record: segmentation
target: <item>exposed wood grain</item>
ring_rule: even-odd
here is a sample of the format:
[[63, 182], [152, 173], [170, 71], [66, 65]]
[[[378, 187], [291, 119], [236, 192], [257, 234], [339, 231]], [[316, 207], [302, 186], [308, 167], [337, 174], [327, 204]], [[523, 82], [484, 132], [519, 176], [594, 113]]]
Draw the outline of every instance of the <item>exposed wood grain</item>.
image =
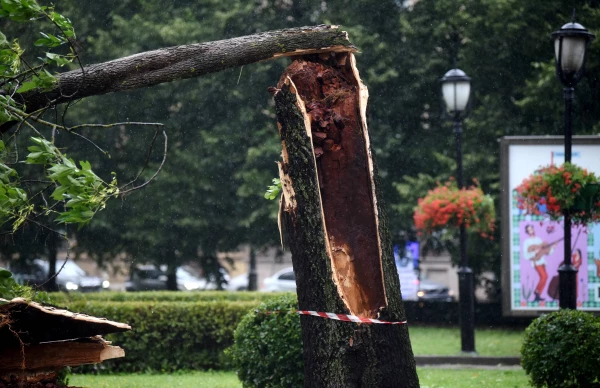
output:
[[[0, 315], [7, 316], [12, 324], [0, 327], [0, 350], [6, 346], [13, 346], [20, 341], [24, 343], [36, 343], [65, 340], [87, 337], [131, 330], [130, 326], [124, 323], [116, 322], [103, 318], [94, 317], [36, 303], [19, 298], [15, 298], [11, 301], [0, 300], [7, 303], [0, 304]], [[19, 340], [14, 336], [18, 332]]]
[[101, 338], [98, 337], [94, 339], [87, 339], [84, 341], [71, 341], [53, 342], [34, 345], [25, 345], [23, 354], [20, 347], [13, 347], [0, 350], [0, 374], [9, 374], [15, 371], [20, 372], [24, 364], [26, 370], [30, 371], [40, 369], [44, 369], [61, 368], [65, 366], [75, 366], [87, 364], [96, 364], [108, 359], [119, 358], [125, 356], [124, 350], [116, 346], [112, 346]]

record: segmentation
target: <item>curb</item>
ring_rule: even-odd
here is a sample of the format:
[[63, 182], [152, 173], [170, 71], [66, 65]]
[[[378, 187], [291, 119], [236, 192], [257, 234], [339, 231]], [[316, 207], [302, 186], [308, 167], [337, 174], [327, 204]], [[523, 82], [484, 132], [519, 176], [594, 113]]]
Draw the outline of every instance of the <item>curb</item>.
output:
[[414, 356], [417, 366], [434, 365], [463, 365], [486, 366], [496, 366], [500, 365], [509, 366], [520, 366], [520, 357], [495, 357], [473, 356], [462, 356]]

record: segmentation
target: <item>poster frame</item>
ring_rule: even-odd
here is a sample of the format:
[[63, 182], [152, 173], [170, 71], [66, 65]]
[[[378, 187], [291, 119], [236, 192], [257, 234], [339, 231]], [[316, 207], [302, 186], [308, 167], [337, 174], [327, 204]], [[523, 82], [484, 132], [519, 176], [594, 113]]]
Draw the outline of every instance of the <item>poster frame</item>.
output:
[[[500, 169], [501, 191], [500, 215], [501, 235], [501, 259], [502, 315], [516, 317], [535, 317], [550, 312], [547, 310], [514, 310], [511, 304], [512, 285], [511, 280], [511, 272], [510, 263], [512, 258], [510, 246], [511, 230], [511, 217], [510, 198], [512, 194], [509, 185], [509, 180], [510, 146], [517, 145], [528, 145], [559, 146], [564, 145], [564, 136], [506, 136], [499, 139], [500, 147]], [[572, 141], [572, 145], [595, 145], [600, 146], [600, 136], [587, 135], [585, 136], [573, 136]], [[585, 310], [600, 316], [600, 309], [596, 310]]]

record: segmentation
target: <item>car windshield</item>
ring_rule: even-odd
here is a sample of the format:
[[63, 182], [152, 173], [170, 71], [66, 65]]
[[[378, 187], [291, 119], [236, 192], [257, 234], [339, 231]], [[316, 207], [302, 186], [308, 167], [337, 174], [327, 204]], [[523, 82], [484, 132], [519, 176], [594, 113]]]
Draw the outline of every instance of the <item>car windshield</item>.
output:
[[[66, 264], [64, 260], [56, 260], [56, 272], [61, 271], [58, 275], [60, 277], [66, 276], [67, 277], [77, 277], [88, 276], [88, 273], [79, 266], [70, 260], [66, 262]], [[43, 268], [44, 272], [48, 273], [48, 268], [49, 266], [47, 261], [39, 263]]]
[[293, 271], [289, 271], [291, 272], [286, 272], [281, 274], [279, 277], [280, 280], [295, 280], [295, 276]]
[[[79, 277], [88, 276], [88, 273], [76, 264], [70, 260], [66, 262], [66, 264], [64, 260], [59, 260], [56, 264], [56, 268], [57, 272], [60, 270], [60, 274], [59, 275], [71, 277]], [[64, 266], [61, 271], [60, 269], [64, 263]], [[47, 263], [45, 268], [48, 268]]]

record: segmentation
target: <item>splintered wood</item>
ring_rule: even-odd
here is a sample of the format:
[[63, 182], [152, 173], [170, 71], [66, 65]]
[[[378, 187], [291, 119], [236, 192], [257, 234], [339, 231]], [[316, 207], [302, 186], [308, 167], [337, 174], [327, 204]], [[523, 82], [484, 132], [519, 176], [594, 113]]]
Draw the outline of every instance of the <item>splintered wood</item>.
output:
[[0, 299], [0, 388], [17, 387], [54, 387], [58, 373], [66, 366], [76, 366], [86, 364], [96, 364], [108, 359], [124, 357], [123, 349], [111, 345], [99, 335], [126, 331], [132, 329], [129, 325], [43, 305], [17, 298], [10, 301]]
[[[345, 304], [352, 314], [375, 318], [380, 310], [386, 306], [386, 298], [382, 275], [381, 252], [379, 240], [377, 214], [374, 192], [373, 173], [366, 123], [364, 116], [367, 94], [355, 68], [353, 55], [346, 53], [329, 53], [320, 55], [306, 56], [294, 61], [283, 74], [278, 84], [279, 89], [287, 85], [299, 96], [299, 108], [304, 116], [307, 133], [312, 140], [313, 153], [316, 161], [321, 202], [329, 256], [332, 262], [334, 281]], [[286, 152], [284, 143], [282, 180], [290, 178], [285, 175]], [[284, 185], [284, 195], [287, 202], [286, 189]], [[285, 207], [283, 211], [294, 211]]]

